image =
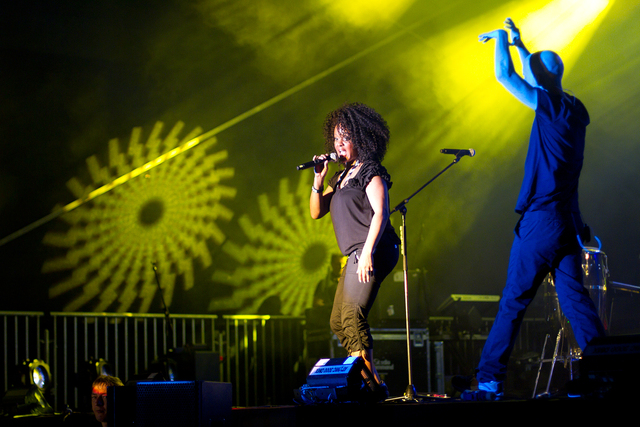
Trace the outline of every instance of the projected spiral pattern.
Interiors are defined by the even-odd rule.
[[[232,308],[242,313],[257,313],[261,304],[269,297],[278,297],[281,302],[281,315],[302,315],[305,309],[312,306],[314,294],[319,283],[326,279],[331,270],[331,255],[340,255],[329,216],[316,221],[311,218],[309,212],[309,198],[311,185],[310,174],[302,173],[295,192],[290,191],[289,180],[285,178],[281,179],[277,205],[270,205],[267,195],[259,195],[258,200],[262,223],[255,224],[246,214],[239,218],[239,224],[250,242],[243,246],[227,240],[222,249],[241,264],[232,272],[216,271],[213,277],[214,281],[232,285],[234,291],[232,297],[210,300],[209,311]]]
[[[215,221],[232,219],[233,213],[222,204],[223,199],[235,198],[236,190],[219,183],[234,176],[234,168],[219,168],[218,164],[227,158],[226,150],[209,154],[210,149],[216,142],[216,138],[210,138],[161,163],[163,154],[177,147],[183,147],[203,132],[198,127],[179,141],[178,135],[185,124],[178,122],[163,140],[160,136],[164,124],[158,122],[145,143],[140,142],[142,130],[134,128],[126,153],[120,152],[118,139],[109,141],[109,165],[101,168],[95,155],[86,160],[93,184],[85,187],[76,177],[68,182],[68,187],[79,200],[94,189],[112,182],[116,179],[144,167],[143,173],[61,217],[68,223],[66,232],[51,231],[44,236],[44,244],[66,250],[65,255],[45,261],[42,271],[50,273],[71,270],[71,275],[52,286],[49,291],[49,298],[66,297],[64,311],[76,311],[87,306],[94,311],[110,310],[147,312],[158,289],[153,266],[157,266],[166,304],[170,306],[175,287],[181,283],[185,290],[194,287],[194,258],[205,268],[213,263],[206,243],[222,244],[226,237]]]

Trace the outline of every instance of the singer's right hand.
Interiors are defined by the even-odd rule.
[[[313,157],[313,161],[314,160],[320,159],[325,161],[324,162],[316,165],[314,167],[314,172],[316,176],[316,178],[321,178],[321,180],[320,185],[321,185],[328,171],[329,154],[323,154],[321,155],[317,155]]]
[[[318,156],[314,156],[312,160],[323,160],[323,162],[319,163],[314,166],[314,173],[313,188],[320,191],[316,191],[312,189],[310,199],[310,213],[312,218],[315,219],[321,218],[329,212],[333,189],[330,187],[324,189],[324,181],[329,169],[328,164],[330,160],[330,155],[326,154],[323,154]]]

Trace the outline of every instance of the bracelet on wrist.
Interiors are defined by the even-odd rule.
[[[312,191],[315,193],[322,193],[322,192],[324,188],[323,184],[319,189],[316,189],[312,184]]]

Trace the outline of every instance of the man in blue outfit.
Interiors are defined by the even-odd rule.
[[[504,24],[511,32],[512,43],[517,49],[523,64],[523,78],[515,72],[509,49],[509,36],[503,28],[479,36],[480,42],[496,39],[495,58],[495,71],[497,80],[522,103],[535,111],[535,115],[525,165],[525,174],[515,210],[521,216],[515,228],[506,284],[495,321],[484,347],[475,380],[462,395],[463,400],[499,400],[503,395],[503,382],[506,376],[507,364],[525,312],[541,283],[549,272],[554,276],[557,295],[563,312],[571,324],[578,345],[583,349],[592,338],[604,335],[604,329],[588,292],[583,286],[579,237],[583,231],[578,202],[578,183],[583,161],[586,128],[590,119],[586,109],[579,99],[564,93],[561,84],[564,68],[561,58],[553,51],[544,51],[530,54],[522,42],[519,31],[509,17]]]

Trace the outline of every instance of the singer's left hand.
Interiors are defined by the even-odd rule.
[[[363,252],[360,256],[358,262],[358,266],[357,273],[359,282],[364,283],[369,282],[373,277],[373,263],[372,254]]]

